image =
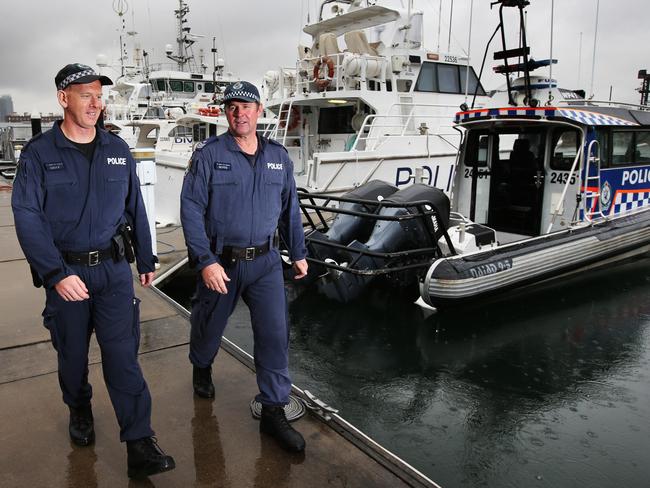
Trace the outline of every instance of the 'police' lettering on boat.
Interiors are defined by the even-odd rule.
[[[628,170],[623,171],[622,181],[622,185],[626,185],[626,183],[633,185],[637,184],[641,184],[650,182],[650,168],[642,168],[638,169]]]

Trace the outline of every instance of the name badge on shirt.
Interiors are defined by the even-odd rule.
[[[48,162],[50,163],[45,163],[45,168],[50,171],[55,171],[64,169],[64,165],[63,162]]]
[[[227,162],[216,162],[215,165],[215,169],[218,170],[227,171],[231,171],[232,167],[231,168],[231,163]]]

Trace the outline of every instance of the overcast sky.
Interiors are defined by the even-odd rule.
[[[16,112],[59,112],[53,79],[56,72],[68,62],[80,62],[94,66],[100,52],[117,65],[122,20],[113,8],[127,3],[129,9],[123,17],[128,31],[135,30],[141,47],[150,53],[151,62],[163,62],[165,44],[175,44],[176,26],[173,11],[179,0],[23,0],[3,9],[2,31],[3,45],[0,55],[0,94],[11,94]],[[190,8],[189,21],[193,33],[207,36],[200,43],[205,49],[209,66],[212,37],[216,37],[220,56],[225,59],[227,69],[243,79],[259,82],[266,70],[294,65],[298,42],[307,43],[308,38],[301,31],[309,12],[313,23],[316,6],[315,0],[187,0]],[[650,29],[647,24],[650,12],[650,2],[646,0],[600,0],[594,83],[595,99],[608,99],[611,85],[614,99],[634,103],[639,101],[637,73],[639,69],[650,68]],[[562,87],[590,90],[597,0],[554,0],[553,57],[560,61],[553,69],[553,75]],[[415,0],[415,8],[424,11],[425,47],[433,51],[448,52],[450,0]],[[527,13],[528,38],[533,58],[540,59],[549,58],[552,0],[532,0]],[[478,73],[486,43],[498,23],[498,10],[490,7],[490,0],[474,0],[470,55]],[[451,53],[467,52],[471,0],[454,0]],[[495,38],[487,62],[488,72],[482,83],[489,89],[504,83],[504,77],[492,74],[492,52],[500,46]],[[517,28],[514,22],[508,22],[510,38],[516,43]],[[438,15],[442,4],[442,30],[438,36]],[[402,5],[400,0],[379,0],[382,4]],[[548,69],[538,73],[548,76]]]

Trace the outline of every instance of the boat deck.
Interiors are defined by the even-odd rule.
[[[418,479],[377,461],[311,412],[295,423],[307,440],[306,454],[289,454],[276,447],[273,440],[261,435],[248,405],[258,388],[251,368],[223,349],[218,356],[213,370],[217,392],[215,401],[194,398],[191,384],[191,367],[187,357],[188,319],[171,304],[153,290],[142,288],[136,283],[136,293],[142,301],[140,362],[153,397],[153,425],[162,448],[175,457],[177,469],[140,482],[130,482],[129,486],[175,487],[180,486],[284,487],[325,486],[370,487],[437,486],[425,479]],[[67,430],[67,409],[62,400],[57,378],[56,354],[51,345],[49,334],[42,325],[43,291],[32,286],[28,267],[16,239],[10,203],[11,187],[0,177],[0,303],[2,307],[0,326],[0,417],[2,428],[0,447],[0,469],[3,487],[33,486],[68,487],[118,486],[126,483],[126,451],[119,441],[119,431],[102,377],[99,349],[93,336],[91,344],[89,378],[94,387],[93,407],[95,415],[96,444],[85,448],[74,446],[69,440]],[[160,258],[163,272],[185,254],[181,229],[161,229],[158,238],[174,248]],[[248,320],[248,314],[236,313],[232,320]],[[169,250],[159,243],[159,253]]]

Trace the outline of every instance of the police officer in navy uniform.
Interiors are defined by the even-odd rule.
[[[260,431],[271,435],[288,451],[304,451],[304,438],[287,421],[283,407],[288,403],[291,385],[288,369],[288,345],[289,336],[286,300],[280,254],[274,244],[276,228],[287,245],[297,280],[307,274],[306,250],[293,173],[293,165],[285,149],[280,143],[256,135],[256,122],[263,110],[257,88],[250,83],[242,81],[229,85],[224,92],[225,111],[229,126],[229,132],[211,138],[197,145],[186,174],[181,195],[181,219],[191,264],[199,271],[197,289],[192,306],[190,348],[189,358],[193,366],[193,385],[196,396],[214,398],[215,391],[211,375],[211,366],[217,353],[225,326],[240,296],[249,307],[254,337],[254,355],[259,393],[256,398],[262,405]]]
[[[91,405],[92,389],[88,381],[88,351],[91,334],[95,332],[101,350],[103,375],[120,427],[120,440],[127,443],[128,475],[137,479],[175,468],[174,459],[164,454],[158,446],[150,425],[151,397],[137,360],[139,341],[139,300],[135,298],[131,268],[124,256],[129,237],[123,230],[126,223],[132,225],[134,250],[141,286],[149,286],[153,280],[156,259],[153,255],[148,223],[136,173],[136,164],[125,142],[117,136],[95,127],[102,107],[102,85],[112,85],[111,80],[94,72],[92,68],[81,64],[68,64],[55,77],[58,100],[64,111],[64,119],[50,130],[32,139],[22,150],[12,195],[16,233],[36,281],[40,281],[46,291],[46,304],[43,317],[58,355],[58,373],[64,401],[70,409],[69,435],[76,445],[85,446],[93,443],[95,437]]]

